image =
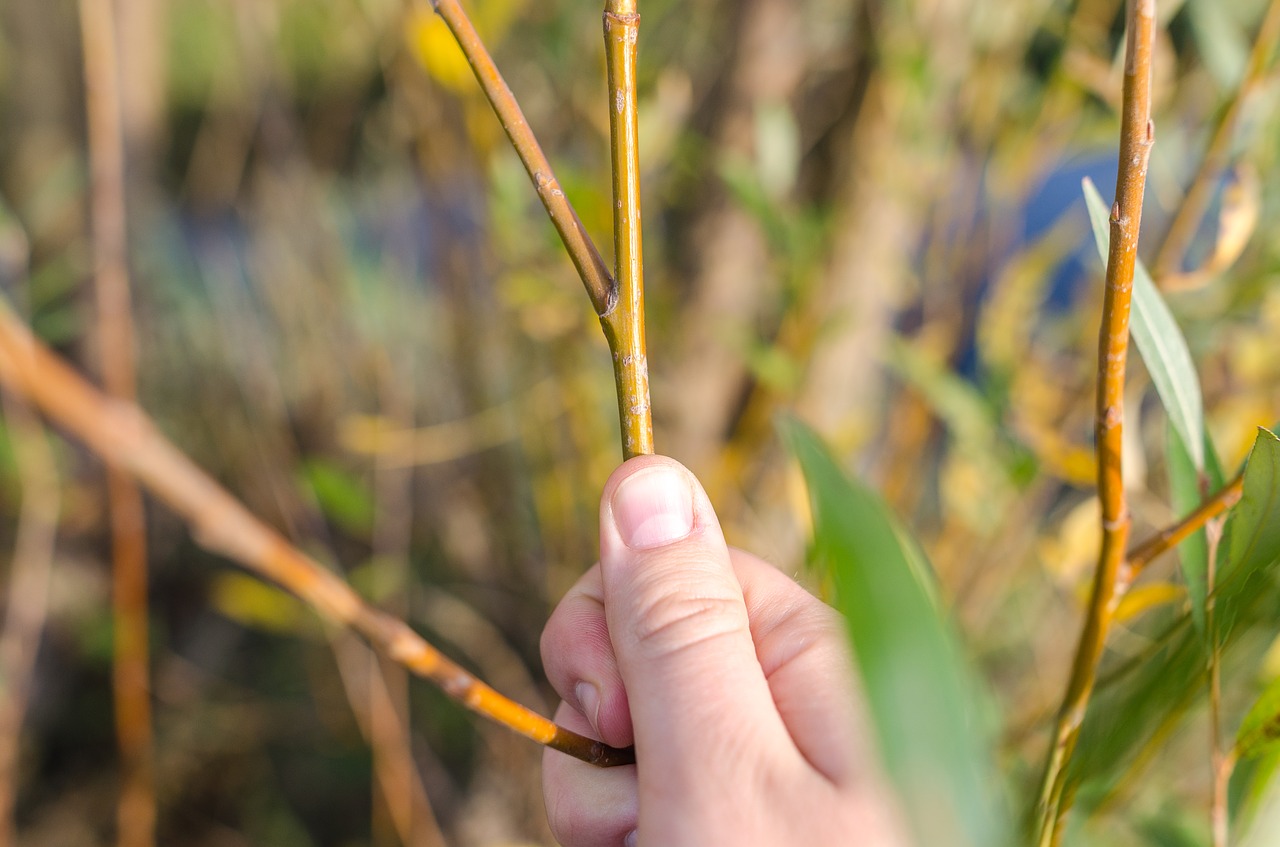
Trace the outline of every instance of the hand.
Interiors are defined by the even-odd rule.
[[[562,725],[619,747],[635,744],[638,765],[600,770],[552,750],[543,755],[544,794],[552,831],[565,847],[680,847],[684,845],[867,845],[903,847],[906,843],[863,732],[844,627],[837,614],[769,564],[742,551],[729,549],[707,496],[692,474],[670,458],[645,455],[622,464],[604,487],[600,513],[601,559],[561,601],[542,635],[542,654],[548,677],[564,701],[555,716]]]

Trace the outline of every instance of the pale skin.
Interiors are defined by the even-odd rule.
[[[774,567],[750,554],[727,546],[712,506],[694,476],[671,458],[642,455],[618,467],[605,486],[600,509],[601,559],[560,602],[542,636],[542,653],[547,674],[562,699],[556,722],[619,747],[635,744],[638,765],[601,770],[550,750],[543,757],[544,796],[552,831],[564,847],[671,847],[715,845],[904,847],[908,844],[871,752],[859,706],[844,627],[836,613]]]

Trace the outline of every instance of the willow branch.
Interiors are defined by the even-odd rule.
[[[639,19],[635,0],[607,0],[604,16],[604,29],[608,74],[611,160],[613,179],[615,263],[619,297],[618,307],[600,318],[612,352],[617,386],[624,457],[654,453],[645,337],[636,83],[636,68]]]
[[[1162,281],[1179,271],[1188,246],[1197,231],[1207,209],[1217,177],[1223,170],[1244,105],[1248,97],[1264,79],[1268,62],[1280,38],[1280,0],[1272,0],[1256,36],[1242,81],[1219,118],[1202,159],[1170,226],[1154,262],[1155,279]]]
[[[1192,534],[1206,526],[1208,522],[1221,515],[1238,502],[1243,494],[1243,472],[1224,487],[1206,499],[1199,507],[1177,523],[1154,534],[1132,548],[1128,554],[1122,581],[1125,585],[1130,584],[1154,559],[1178,545]]]
[[[617,303],[615,286],[604,261],[564,192],[514,96],[458,0],[431,0],[433,9],[447,24],[523,164],[585,287],[597,314],[604,315]]]
[[[123,133],[116,22],[112,0],[80,0],[80,19],[83,48],[91,187],[91,222],[98,343],[105,389],[109,395],[130,401],[136,396],[133,325],[127,255]],[[113,685],[116,729],[124,773],[118,807],[118,843],[124,847],[148,847],[154,843],[156,814],[149,673],[147,562],[144,506],[140,490],[129,476],[111,467],[106,474],[111,536],[113,631]]]
[[[344,580],[289,544],[279,533],[269,528],[168,441],[136,405],[105,397],[38,341],[8,309],[0,305],[0,384],[40,409],[50,419],[76,437],[108,463],[133,477],[187,522],[196,541],[206,549],[239,562],[249,570],[291,591],[329,621],[355,630],[380,651],[415,674],[433,682],[466,707],[544,745],[601,767],[633,762],[632,750],[619,750],[556,726],[553,722],[504,697],[444,656],[401,620],[371,607]]]
[[[605,33],[609,78],[611,146],[614,198],[615,275],[611,276],[598,251],[564,193],[517,102],[458,0],[432,0],[434,10],[447,24],[526,169],[581,278],[599,318],[613,358],[624,458],[654,452],[652,433],[644,323],[635,70],[639,18],[634,0],[608,0],[605,13]]]
[[[1038,844],[1044,847],[1058,844],[1061,823],[1070,802],[1064,795],[1067,769],[1079,733],[1117,601],[1117,577],[1124,559],[1130,523],[1122,479],[1123,392],[1129,333],[1130,305],[1148,163],[1155,132],[1150,118],[1152,57],[1155,31],[1155,0],[1129,0],[1127,7],[1127,39],[1122,111],[1119,165],[1115,203],[1113,207],[1100,340],[1095,432],[1099,497],[1101,501],[1103,537],[1090,600],[1067,687],[1056,720],[1038,804]]]

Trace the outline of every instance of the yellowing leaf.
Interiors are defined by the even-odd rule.
[[[302,607],[301,602],[281,589],[246,574],[232,571],[220,573],[214,578],[211,590],[211,602],[214,608],[227,617],[247,627],[281,633],[296,632],[301,617]]]
[[[1121,623],[1133,620],[1148,610],[1164,605],[1180,602],[1186,597],[1186,589],[1182,586],[1170,583],[1159,582],[1138,586],[1127,592],[1116,608],[1115,621]]]
[[[414,10],[407,19],[406,32],[410,52],[432,77],[447,88],[457,93],[464,93],[474,90],[477,85],[470,66],[443,19],[428,10]]]

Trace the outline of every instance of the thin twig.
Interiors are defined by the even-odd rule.
[[[105,389],[110,396],[132,401],[136,395],[133,322],[128,272],[123,137],[115,13],[111,0],[80,0],[80,18],[83,47],[91,185],[91,214],[98,343]],[[124,847],[148,847],[154,843],[156,811],[149,673],[147,571],[144,504],[136,482],[115,468],[107,469],[113,582],[113,681],[116,727],[122,762],[122,785],[118,808],[118,843]]]
[[[1209,203],[1216,180],[1224,168],[1234,135],[1247,98],[1265,78],[1268,62],[1280,38],[1280,0],[1272,0],[1258,31],[1243,78],[1230,101],[1222,112],[1199,166],[1188,188],[1157,254],[1154,264],[1155,279],[1161,283],[1179,271],[1188,246],[1199,227]]]
[[[1216,578],[1216,561],[1223,528],[1223,517],[1212,519],[1206,526],[1207,549],[1205,623],[1208,640],[1209,712],[1210,756],[1212,782],[1209,815],[1211,827],[1211,847],[1227,847],[1228,826],[1226,781],[1222,774],[1229,774],[1227,763],[1231,757],[1222,749],[1221,726],[1221,661],[1219,636],[1217,631],[1215,586]]]
[[[1199,507],[1177,523],[1153,535],[1131,548],[1120,579],[1120,585],[1126,587],[1156,558],[1176,546],[1237,503],[1243,494],[1243,472],[1218,491],[1207,498]]]
[[[430,680],[463,705],[542,744],[596,765],[609,766],[634,762],[632,749],[619,750],[558,727],[547,719],[497,693],[432,647],[403,621],[369,606],[346,582],[311,559],[262,522],[169,442],[135,404],[106,398],[39,341],[8,309],[0,306],[0,384],[32,403],[110,464],[130,474],[188,522],[197,543],[288,589],[328,620],[355,630],[381,651],[416,674]]]
[[[581,278],[598,315],[604,316],[616,305],[616,287],[604,261],[565,194],[515,98],[458,0],[431,0],[433,9],[445,21],[466,58],[513,146],[525,167],[545,208]]]
[[[615,274],[620,306],[600,319],[613,355],[625,458],[654,453],[645,337],[636,83],[637,42],[640,18],[635,0],[607,0],[604,16],[604,29],[608,74],[611,158],[614,207]]]
[[[1124,559],[1130,523],[1122,479],[1123,390],[1128,342],[1130,305],[1148,163],[1155,132],[1150,118],[1152,61],[1155,27],[1155,0],[1129,0],[1119,164],[1115,204],[1113,208],[1099,351],[1096,433],[1098,488],[1101,502],[1103,538],[1091,597],[1066,690],[1056,720],[1037,808],[1037,845],[1057,845],[1069,799],[1065,794],[1067,769],[1094,684],[1098,665],[1115,609],[1117,577]]]
[[[0,828],[0,847],[9,847],[17,843],[14,825],[22,728],[29,701],[35,662],[47,615],[50,577],[60,503],[57,470],[45,431],[31,411],[16,398],[5,397],[4,414],[22,490],[22,497],[10,570],[6,611],[0,642]]]

